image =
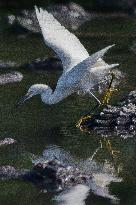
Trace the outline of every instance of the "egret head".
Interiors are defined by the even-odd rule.
[[[48,86],[44,84],[34,84],[36,85],[32,85],[28,90],[28,91],[24,97],[18,102],[18,105],[22,105],[25,101],[36,95],[40,94],[41,95],[44,93],[49,94],[47,93],[51,93],[51,88]]]

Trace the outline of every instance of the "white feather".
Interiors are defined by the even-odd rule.
[[[52,14],[48,13],[47,11],[40,8],[40,10],[39,11],[37,7],[35,7],[37,18],[39,22],[44,39],[46,44],[53,49],[58,56],[61,60],[65,71],[69,70],[82,61],[88,57],[89,57],[89,55],[87,51],[75,35],[71,33],[54,18]]]
[[[84,47],[80,42],[76,36],[71,33],[67,30],[49,13],[45,10],[40,9],[39,11],[37,7],[35,7],[38,20],[44,37],[45,43],[55,51],[60,58],[63,64],[64,69],[63,73],[58,80],[56,88],[54,91],[47,85],[39,84],[31,86],[25,99],[29,99],[31,97],[35,95],[40,94],[43,102],[47,104],[53,104],[57,103],[73,93],[79,93],[83,91],[83,93],[88,93],[96,99],[100,104],[100,101],[95,97],[91,91],[91,89],[104,79],[105,74],[112,68],[119,65],[117,64],[113,64],[109,65],[105,63],[102,59],[104,55],[113,45],[111,45],[97,52],[90,56]]]

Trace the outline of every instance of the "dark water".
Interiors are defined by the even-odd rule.
[[[68,152],[76,158],[81,159],[85,159],[91,156],[99,144],[100,137],[94,133],[89,134],[80,132],[75,125],[81,115],[93,107],[95,103],[94,100],[86,97],[72,96],[57,104],[52,106],[44,105],[41,101],[39,96],[35,97],[20,108],[16,108],[16,104],[20,97],[25,94],[30,85],[37,83],[44,83],[49,84],[53,89],[61,72],[60,71],[44,72],[39,73],[28,71],[24,68],[17,71],[23,72],[24,78],[20,83],[7,84],[0,87],[0,139],[7,137],[13,137],[18,143],[0,148],[0,165],[11,165],[17,168],[32,168],[31,158],[33,154],[40,155],[49,145],[54,144],[59,146]],[[120,70],[127,75],[120,87],[120,91],[114,95],[111,103],[115,105],[124,94],[135,89],[136,83],[136,57],[130,48],[136,38],[136,19],[132,18],[105,18],[97,19],[85,24],[75,33],[88,50],[90,54],[110,44],[116,43],[116,47],[111,50],[106,56],[106,62],[120,63]],[[116,166],[121,168],[118,175],[123,178],[123,182],[118,184],[114,183],[110,186],[110,191],[120,199],[120,204],[125,205],[136,204],[136,154],[136,142],[135,138],[131,139],[123,139],[115,136],[110,138],[113,147],[121,153],[113,160],[105,146],[95,158],[96,162],[103,164],[106,160],[113,164],[116,162]],[[0,33],[0,59],[7,61],[8,60],[14,61],[20,64],[30,62],[36,58],[52,55],[52,51],[45,46],[41,37],[34,35],[30,35],[26,38],[19,38],[7,28],[5,31]],[[41,193],[32,184],[9,180],[11,181],[0,181],[0,204],[9,205],[23,205],[28,204],[39,205],[46,204],[50,205],[59,203],[53,200],[54,196],[52,193]],[[110,200],[98,197],[90,193],[87,197],[85,204],[104,205],[108,205],[112,203]],[[5,73],[10,70],[1,70],[0,73]]]

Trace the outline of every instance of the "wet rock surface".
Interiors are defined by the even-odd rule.
[[[0,85],[3,85],[9,83],[20,82],[23,78],[23,77],[22,73],[15,71],[12,72],[4,74],[1,74],[0,77]]]
[[[90,13],[86,11],[79,5],[72,2],[68,4],[55,4],[50,6],[46,8],[49,12],[53,14],[56,19],[64,26],[73,30],[74,30],[78,29],[81,25],[87,21],[89,21],[92,17]],[[22,10],[18,16],[11,14],[6,17],[6,20],[11,27],[18,33],[24,33],[27,31],[34,33],[41,33],[41,32],[37,18],[34,10]]]
[[[12,144],[16,142],[17,141],[12,138],[6,138],[2,140],[0,140],[0,146],[2,146]]]
[[[97,133],[102,135],[105,136],[109,136],[114,135],[119,136],[124,138],[133,137],[136,135],[136,91],[131,91],[127,97],[121,102],[116,106],[108,105],[103,108],[103,110],[97,113],[93,114],[92,118],[89,120],[88,120],[81,125],[82,128],[89,131],[93,130],[97,131]]]

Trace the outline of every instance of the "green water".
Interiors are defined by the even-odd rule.
[[[0,139],[7,137],[11,137],[18,141],[16,144],[0,148],[0,165],[11,165],[17,168],[28,168],[32,166],[31,161],[31,154],[40,155],[47,146],[51,144],[55,144],[70,152],[74,156],[80,159],[85,159],[93,154],[94,151],[99,145],[100,136],[95,133],[83,133],[75,127],[75,123],[77,122],[81,115],[93,107],[95,103],[93,99],[73,95],[58,104],[51,106],[46,105],[42,103],[39,96],[33,98],[20,108],[16,108],[16,104],[20,97],[24,95],[30,85],[37,83],[45,83],[54,88],[56,84],[57,78],[61,75],[61,71],[55,71],[49,72],[45,71],[39,73],[28,71],[24,68],[20,69],[24,76],[23,80],[18,83],[8,84],[0,86]],[[90,54],[108,45],[116,43],[116,47],[112,49],[106,56],[106,62],[120,63],[120,70],[126,74],[126,78],[120,86],[121,90],[113,96],[112,103],[115,104],[123,95],[123,94],[135,89],[136,83],[135,68],[136,70],[136,56],[129,48],[136,39],[136,19],[132,18],[106,18],[102,17],[91,21],[85,24],[75,33],[88,50]],[[123,178],[123,182],[119,184],[112,184],[110,187],[111,192],[120,198],[120,204],[125,205],[136,204],[136,154],[136,139],[123,139],[115,136],[111,138],[112,146],[121,152],[116,159],[117,164],[122,166],[122,171],[118,174]],[[0,33],[0,59],[7,61],[8,60],[15,61],[21,64],[31,61],[38,57],[51,56],[53,52],[45,46],[41,37],[34,35],[30,35],[25,39],[22,38],[18,39],[16,35],[9,30],[11,29],[5,29],[5,31]],[[0,205],[31,205],[56,204],[53,200],[53,194],[44,194],[39,192],[32,184],[20,182],[10,181],[4,182],[0,181]],[[92,204],[97,205],[108,205],[112,203],[108,200],[90,194],[86,201],[86,205]],[[102,164],[106,158],[112,163],[112,159],[106,149],[103,149],[101,153],[94,159]],[[10,70],[4,70],[0,73],[5,73]]]

